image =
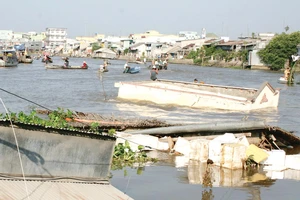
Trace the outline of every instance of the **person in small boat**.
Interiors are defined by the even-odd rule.
[[[104,71],[105,70],[107,70],[108,65],[108,61],[106,59],[103,64]]]
[[[156,66],[153,66],[151,71],[150,72],[150,79],[154,81],[158,80],[157,79],[158,69],[157,70]]]
[[[155,61],[153,66],[157,67],[155,68],[159,70],[160,68],[159,69],[159,64],[158,60],[155,60]]]
[[[162,64],[163,64],[164,69],[167,69],[168,64],[167,59],[165,59]]]
[[[104,65],[100,65],[99,71],[102,72],[104,72]]]
[[[88,67],[86,61],[83,61],[82,68],[86,69]]]
[[[47,55],[45,55],[44,58],[45,63],[47,64],[51,62],[51,58]]]
[[[123,73],[127,73],[130,69],[130,66],[128,64],[128,60],[124,65],[124,69]]]
[[[69,60],[67,56],[65,59],[65,61],[64,66],[67,67],[69,67]]]
[[[198,81],[195,77],[194,82],[194,83],[198,83]]]

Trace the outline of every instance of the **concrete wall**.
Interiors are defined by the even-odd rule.
[[[180,64],[186,64],[193,65],[194,64],[193,59],[169,59],[168,61],[169,63]]]
[[[23,129],[15,128],[25,175],[27,177],[33,176],[68,177],[94,178],[107,180],[110,168],[115,142],[114,138],[107,137],[106,140],[102,139],[93,139],[85,137],[74,136],[51,133],[40,131],[25,130]],[[19,175],[22,175],[19,158],[13,133],[11,128],[0,126],[0,173]],[[74,131],[74,135],[79,134]]]
[[[249,65],[252,66],[252,65],[255,66],[261,66],[265,65],[261,62],[259,57],[257,53],[258,53],[258,50],[252,50],[254,51],[250,51],[249,54]]]

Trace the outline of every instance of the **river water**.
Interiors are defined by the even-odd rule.
[[[70,65],[81,65],[85,59],[90,68],[86,70],[46,70],[41,60],[36,60],[31,64],[21,64],[14,68],[0,68],[0,88],[34,102],[34,104],[0,90],[0,97],[4,103],[0,108],[0,112],[5,113],[4,106],[12,112],[28,111],[41,105],[46,108],[53,109],[62,108],[84,112],[90,112],[108,116],[140,118],[154,118],[171,123],[196,123],[228,121],[246,119],[264,121],[271,126],[278,126],[289,131],[293,131],[296,135],[300,136],[299,118],[300,98],[300,85],[288,86],[276,82],[282,73],[259,70],[247,70],[211,67],[205,67],[186,65],[170,64],[168,70],[159,71],[158,78],[183,81],[192,81],[196,78],[206,83],[254,88],[258,88],[267,80],[273,87],[281,90],[278,109],[269,109],[247,112],[238,112],[168,106],[160,106],[150,103],[137,103],[117,99],[118,88],[114,87],[114,83],[119,81],[150,80],[149,70],[145,66],[141,66],[141,71],[137,74],[122,74],[124,61],[114,59],[108,67],[109,72],[102,74],[98,73],[99,66],[104,61],[97,59],[70,58]],[[300,172],[275,172],[242,174],[243,172],[220,171],[214,170],[213,184],[212,188],[202,187],[200,170],[204,169],[195,165],[180,166],[180,158],[176,157],[171,158],[167,155],[161,155],[167,159],[153,165],[142,168],[128,168],[126,177],[124,170],[112,171],[111,183],[120,190],[126,193],[134,199],[271,199],[298,199],[298,189],[300,185]],[[63,59],[54,56],[54,63],[63,65]]]

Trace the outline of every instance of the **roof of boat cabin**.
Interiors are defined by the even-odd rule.
[[[1,50],[1,52],[15,52],[15,50],[13,49],[5,49]]]

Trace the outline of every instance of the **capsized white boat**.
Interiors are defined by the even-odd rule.
[[[181,106],[186,106],[196,108],[207,108],[231,110],[244,111],[267,108],[277,108],[278,106],[280,92],[272,87],[268,82],[263,83],[259,89],[229,86],[206,84],[197,83],[166,80],[159,80],[155,81],[124,82],[116,82],[114,86],[119,88],[118,94],[118,98],[131,100],[144,101],[150,101],[159,104],[169,104]]]

